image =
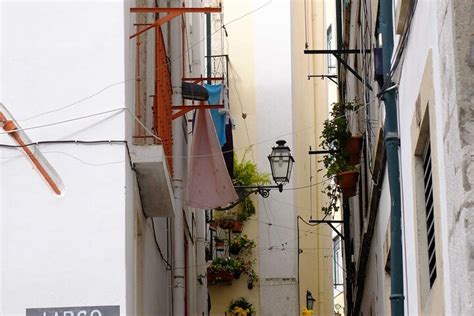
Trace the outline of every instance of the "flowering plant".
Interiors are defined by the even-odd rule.
[[[213,260],[213,261],[209,269],[214,272],[233,272],[231,273],[242,271],[242,263],[241,261],[234,258],[226,257],[218,257]]]
[[[241,297],[234,300],[232,300],[228,308],[228,311],[233,315],[240,316],[244,316],[251,315],[255,312],[252,304],[245,299],[244,297]]]
[[[329,118],[324,122],[323,127],[320,146],[325,150],[331,151],[330,153],[324,156],[322,161],[326,170],[326,178],[331,179],[341,172],[358,169],[352,166],[348,163],[349,157],[346,146],[352,135],[349,131],[349,126],[346,112],[355,111],[361,106],[356,99],[353,101],[333,103],[332,108],[329,114]],[[341,190],[339,186],[334,183],[329,183],[322,192],[328,196],[328,205],[321,208],[326,214],[330,214],[339,210],[339,199]]]
[[[238,255],[241,250],[245,249],[249,251],[253,248],[255,247],[255,241],[249,239],[247,235],[234,235],[234,236],[230,244],[230,250],[231,254]]]

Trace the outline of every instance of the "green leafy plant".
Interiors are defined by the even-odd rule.
[[[249,239],[247,235],[234,235],[232,239],[229,247],[230,253],[236,255],[240,252],[246,249],[246,253],[250,253],[251,249],[255,247],[255,241]]]
[[[237,192],[241,198],[241,200],[233,205],[224,210],[217,209],[213,219],[223,228],[222,223],[226,224],[231,220],[236,220],[243,223],[256,213],[256,209],[252,199],[248,196],[241,196],[246,192],[237,190]],[[232,179],[234,186],[254,186],[266,184],[270,182],[269,174],[263,173],[259,173],[257,170],[256,164],[245,160],[245,154],[240,163],[234,155],[234,177]]]
[[[228,312],[232,313],[232,315],[251,315],[255,313],[255,311],[252,304],[251,303],[247,301],[247,299],[243,297],[238,298],[231,301],[228,308]]]
[[[244,270],[245,270],[244,263],[240,260],[236,258],[226,257],[218,257],[213,260],[213,261],[208,269],[208,272],[218,274],[221,272],[232,273],[237,279]]]
[[[245,161],[245,155],[243,156],[241,162],[238,161],[234,154],[234,175],[233,182],[235,186],[253,186],[262,185],[270,183],[270,175],[266,173],[262,173],[258,172],[256,165],[250,161]],[[236,206],[235,210],[237,217],[239,221],[244,222],[250,218],[251,216],[255,214],[256,210],[255,206],[253,202],[250,197],[246,197],[243,202]]]
[[[346,145],[352,136],[348,129],[348,121],[346,115],[348,111],[356,111],[360,106],[356,99],[355,101],[334,103],[333,102],[332,109],[329,114],[329,118],[324,122],[323,127],[320,146],[324,149],[330,151],[330,154],[325,155],[322,160],[326,173],[325,177],[332,180],[337,174],[346,171],[357,170],[357,168],[348,164],[349,155],[346,149]],[[336,183],[330,182],[323,191],[328,196],[328,205],[322,208],[326,214],[330,214],[339,210],[339,198],[341,190]]]
[[[242,269],[242,263],[238,260],[234,258],[226,257],[218,257],[213,260],[213,261],[210,267],[212,270],[217,271],[226,271],[233,272],[238,269]]]

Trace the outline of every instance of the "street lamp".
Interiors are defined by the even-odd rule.
[[[306,293],[306,306],[307,310],[313,310],[313,306],[315,301],[316,301],[313,297],[311,291],[307,290]]]
[[[240,190],[245,191],[249,194],[254,193],[259,193],[262,197],[267,198],[271,189],[278,189],[281,193],[283,190],[283,186],[290,181],[291,174],[292,168],[294,161],[294,159],[291,154],[290,149],[286,144],[285,140],[277,140],[277,146],[272,147],[272,152],[268,157],[270,164],[273,179],[277,186],[235,186],[236,190]]]
[[[279,191],[282,192],[284,184],[288,183],[291,176],[292,167],[295,159],[291,156],[290,149],[286,144],[286,140],[279,140],[276,142],[278,146],[272,147],[272,151],[268,158],[270,163],[272,175],[273,178],[278,187]]]

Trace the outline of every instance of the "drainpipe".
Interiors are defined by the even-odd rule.
[[[384,130],[385,134],[384,142],[387,157],[388,171],[391,201],[391,215],[390,219],[391,235],[391,315],[396,316],[404,315],[403,263],[402,237],[401,230],[401,205],[400,182],[400,172],[398,151],[399,149],[399,139],[397,121],[397,112],[395,96],[395,90],[390,88],[392,84],[390,73],[391,65],[391,59],[393,52],[393,29],[392,6],[392,0],[380,1],[380,28],[382,35],[383,44],[382,48],[383,58],[384,86],[385,90],[382,95],[384,101],[386,114]]]
[[[343,208],[343,229],[345,238],[344,239],[344,256],[346,267],[346,284],[345,288],[346,294],[346,302],[347,306],[346,310],[347,312],[346,316],[352,316],[354,311],[353,306],[353,287],[355,283],[352,259],[353,252],[351,244],[350,225],[350,211],[349,202],[347,198],[343,198],[342,204]]]
[[[206,271],[205,244],[206,228],[205,210],[197,210],[196,213],[196,269],[199,280],[197,286],[197,308],[196,315],[207,315],[208,306],[207,302],[208,298]],[[195,56],[192,61],[193,68],[193,73],[192,77],[197,77],[203,73],[204,68],[202,62],[201,62],[205,46],[204,43],[192,47],[193,52],[191,56]],[[202,34],[204,34],[204,22],[201,14],[192,14],[192,43],[200,42]],[[192,4],[194,8],[202,6],[201,0],[193,0]],[[208,19],[210,24],[210,16],[206,16],[206,20]]]
[[[186,161],[183,157],[187,154],[184,138],[182,124],[182,119],[179,118],[172,121],[173,147],[173,181],[172,181],[175,199],[174,234],[174,254],[173,292],[173,315],[185,315],[185,261],[184,220],[183,189],[185,165]],[[171,62],[171,80],[173,92],[172,99],[172,105],[178,105],[182,104],[181,88],[182,64],[181,66],[182,59],[175,56],[181,56],[181,18],[177,17],[169,22],[170,46],[170,56],[174,57]],[[171,7],[180,7],[180,2],[173,1]]]
[[[341,0],[335,0],[336,4],[336,30],[337,50],[341,50],[343,48],[342,39],[342,11]],[[343,87],[341,77],[341,64],[338,58],[337,62],[338,66],[337,68],[338,76],[338,92],[339,102],[343,102]]]
[[[207,58],[207,76],[209,79],[212,75],[212,63],[211,65],[212,57],[212,46],[212,38],[211,27],[212,29],[211,20],[211,13],[206,13],[206,53],[208,57]],[[207,83],[211,85],[211,80],[208,80]]]

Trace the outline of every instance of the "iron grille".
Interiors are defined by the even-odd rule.
[[[432,173],[431,150],[430,143],[428,140],[423,156],[424,184],[425,203],[426,217],[426,221],[427,241],[429,273],[430,287],[432,287],[437,276],[436,265],[435,233],[434,212],[433,196]]]

